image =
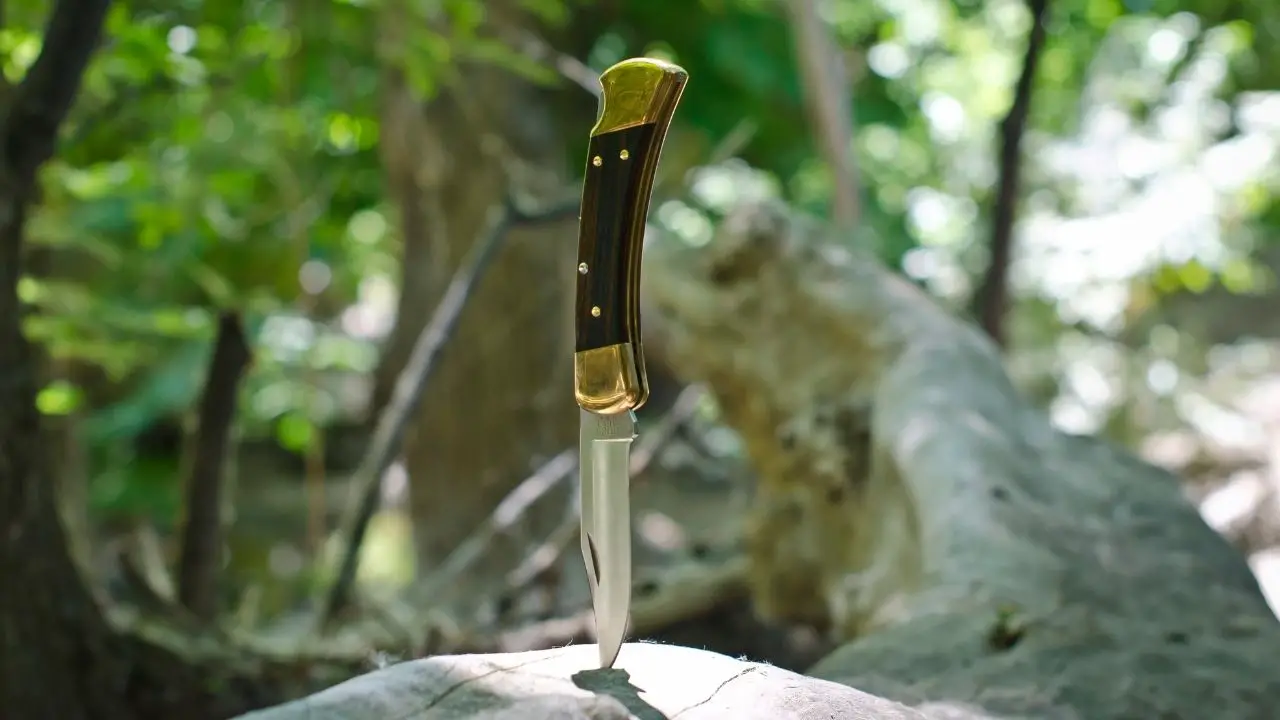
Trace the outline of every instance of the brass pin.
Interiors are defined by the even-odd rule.
[[[584,275],[588,274],[588,264],[584,262],[579,264],[577,269],[579,274]]]
[[[597,167],[601,166],[603,161],[600,156],[594,156],[591,161],[593,166]]]
[[[620,151],[619,156],[621,160],[627,160],[629,157],[629,151],[625,149]]]
[[[597,306],[593,306],[591,309],[591,315],[594,317],[599,317],[601,313],[601,309]]]

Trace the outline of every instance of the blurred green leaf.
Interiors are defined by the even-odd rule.
[[[78,410],[83,400],[83,396],[78,387],[64,381],[55,381],[44,388],[39,392],[36,403],[40,413],[47,415],[67,415]]]
[[[302,414],[295,412],[291,412],[279,419],[276,425],[276,432],[279,443],[285,449],[301,453],[311,445],[315,436],[315,429],[312,422]]]

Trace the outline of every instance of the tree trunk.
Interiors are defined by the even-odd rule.
[[[0,412],[0,569],[6,590],[0,593],[0,706],[7,717],[92,718],[87,696],[94,691],[93,661],[112,656],[110,634],[72,564],[53,496],[55,484],[46,472],[35,402],[36,365],[33,352],[20,333],[16,286],[23,211],[18,208],[0,228],[4,278],[0,298]],[[98,697],[107,702],[100,717],[111,717],[110,698]]]
[[[0,583],[0,717],[69,720],[219,720],[286,699],[355,669],[354,665],[334,674],[325,668],[318,674],[302,662],[235,660],[233,655],[208,651],[217,644],[203,643],[202,648],[157,620],[144,623],[149,633],[113,626],[89,588],[72,557],[57,504],[53,454],[62,449],[46,445],[35,403],[38,376],[36,351],[23,336],[16,287],[21,274],[22,238],[26,209],[22,194],[9,191],[0,203],[9,209],[0,225]],[[14,173],[5,171],[6,187],[13,187]]]
[[[577,417],[571,394],[571,292],[576,239],[573,221],[513,230],[503,250],[473,292],[456,331],[443,353],[404,443],[419,573],[428,573],[465,538],[511,489],[575,439]],[[547,92],[501,69],[467,64],[458,68],[458,83],[446,87],[423,108],[400,69],[392,67],[385,74],[382,142],[389,189],[398,207],[403,238],[402,286],[396,327],[376,382],[373,408],[384,405],[411,346],[454,271],[484,227],[489,213],[511,193],[519,202],[548,203],[563,199],[567,190],[564,156],[549,110]],[[506,565],[523,544],[502,542],[490,550],[490,568]],[[520,15],[500,3],[487,6],[491,23],[524,22]],[[393,46],[404,23],[393,8],[384,32],[384,44]],[[548,524],[563,513],[563,503],[546,502]],[[584,133],[591,118],[583,117]]]
[[[50,23],[42,54],[21,85],[6,92],[12,103],[4,109],[4,154],[0,168],[0,537],[0,573],[7,591],[0,593],[0,706],[6,716],[79,719],[101,711],[104,718],[113,714],[112,700],[102,695],[102,681],[111,679],[93,661],[112,656],[112,638],[75,570],[58,515],[48,457],[44,456],[35,399],[39,374],[35,354],[22,333],[22,310],[16,293],[24,261],[23,232],[38,169],[52,153],[57,131],[78,89],[80,78],[97,43],[108,2],[59,2]],[[70,25],[82,21],[80,30]]]
[[[35,194],[37,171],[52,156],[58,131],[78,91],[81,76],[97,46],[109,2],[105,0],[60,0],[53,10],[39,57],[18,87],[5,88],[0,156],[0,584],[0,717],[36,720],[168,720],[180,718],[217,720],[282,699],[334,677],[313,677],[314,670],[271,661],[246,662],[211,650],[221,646],[204,642],[200,648],[157,621],[147,621],[147,635],[113,625],[81,576],[59,516],[54,457],[62,449],[46,444],[35,402],[40,377],[36,349],[24,338],[17,286],[24,269],[24,224]]]

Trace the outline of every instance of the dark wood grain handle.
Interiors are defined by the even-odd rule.
[[[620,343],[639,342],[638,291],[644,229],[651,191],[652,179],[660,147],[655,141],[656,125],[648,123],[591,137],[582,204],[578,257],[578,274],[575,312],[577,321],[576,351],[586,351]]]

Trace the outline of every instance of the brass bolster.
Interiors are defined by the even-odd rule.
[[[611,414],[638,409],[647,400],[648,388],[642,373],[637,367],[634,349],[630,343],[620,343],[599,348],[574,353],[575,399],[582,409],[603,414]]]
[[[687,75],[683,68],[665,61],[647,57],[624,60],[609,68],[601,75],[602,103],[600,115],[590,134],[595,136],[648,123],[657,123],[664,134],[687,81]]]

